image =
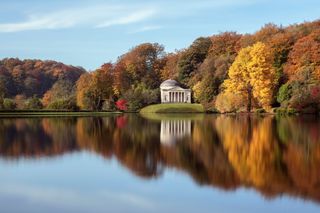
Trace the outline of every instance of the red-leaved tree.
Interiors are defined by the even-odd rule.
[[[124,99],[119,99],[116,103],[117,110],[118,109],[123,111],[127,110],[127,101]]]

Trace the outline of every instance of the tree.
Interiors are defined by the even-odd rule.
[[[192,78],[189,82],[189,84],[193,85],[194,96],[196,101],[201,103],[207,108],[212,108],[212,102],[218,94],[220,86],[226,78],[228,70],[235,58],[239,49],[239,40],[242,36],[238,34],[233,32],[225,32],[213,36],[209,39],[211,39],[212,45],[205,59],[201,64],[198,69],[198,71]]]
[[[194,86],[189,84],[189,81],[191,77],[195,74],[195,72],[200,64],[204,61],[212,44],[210,38],[206,37],[207,38],[201,37],[197,39],[196,39],[190,47],[182,53],[180,58],[178,62],[178,80],[182,83],[189,86]]]
[[[42,99],[42,102],[45,107],[46,107],[52,103],[53,102],[59,101],[63,101],[69,99],[70,97],[75,95],[75,90],[74,86],[71,81],[67,80],[58,80],[52,87],[52,88],[45,93]]]
[[[280,88],[277,96],[277,100],[282,106],[286,106],[289,100],[291,99],[292,95],[292,85],[289,83],[285,83],[287,84],[283,84]]]
[[[76,102],[76,98],[74,96],[70,96],[70,97],[63,99],[57,99],[51,102],[47,106],[48,109],[61,110],[65,110],[74,111],[78,110],[77,104]]]
[[[5,83],[7,90],[7,95],[10,99],[17,95],[22,95],[28,97],[32,97],[35,95],[38,97],[42,97],[53,85],[56,81],[63,80],[69,81],[73,84],[77,81],[81,74],[85,73],[84,69],[80,67],[75,67],[63,64],[58,62],[52,61],[30,60],[21,60],[13,58],[8,58],[0,60],[0,75],[6,78]]]
[[[219,94],[216,99],[215,104],[216,109],[221,113],[238,112],[236,111],[242,108],[245,107],[243,103],[243,99],[241,95],[239,94],[227,92],[223,92]]]
[[[161,71],[161,80],[174,79],[176,79],[178,76],[178,66],[177,66],[181,53],[179,52],[175,52],[177,53],[172,53],[167,55],[165,58],[166,62],[164,67]]]
[[[126,111],[128,109],[127,106],[127,101],[124,99],[119,99],[116,103],[117,110],[118,109],[122,111]]]
[[[33,97],[26,100],[25,107],[28,109],[41,109],[43,106],[40,99],[35,96],[33,96]]]
[[[151,89],[155,89],[159,87],[160,83],[160,72],[163,68],[165,64],[165,58],[164,47],[157,43],[145,43],[135,47],[128,52],[120,57],[119,58],[115,66],[114,73],[115,79],[114,86],[115,92],[118,96],[123,93],[127,90],[131,88],[131,85],[136,85],[140,83],[144,83],[146,85]]]
[[[253,99],[257,101],[260,106],[267,110],[269,109],[273,100],[273,88],[276,82],[276,76],[275,71],[272,66],[273,58],[272,53],[267,47],[267,46],[260,42],[259,42],[254,45],[243,49],[239,53],[239,54],[230,68],[228,74],[229,78],[224,82],[224,86],[227,92],[241,94],[246,98],[247,111],[250,112],[252,107]]]
[[[92,73],[88,73],[81,76],[77,83],[77,104],[81,109],[100,110],[104,101],[108,100],[112,97],[113,93],[112,69],[113,65],[109,63],[104,65],[99,69]]]
[[[3,109],[4,106],[3,105],[4,99],[7,91],[6,90],[5,82],[4,78],[2,78],[1,74],[0,76],[0,109]]]
[[[316,30],[310,34],[298,40],[294,45],[288,56],[288,62],[284,69],[285,73],[290,80],[305,78],[309,80],[315,79],[316,80],[320,80],[320,51],[319,53],[320,45],[320,30]]]
[[[147,105],[157,103],[159,99],[160,94],[159,93],[159,89],[148,89],[146,85],[142,83],[135,86],[133,85],[131,89],[127,90],[124,94],[124,98],[127,102],[128,110],[131,111],[136,111]]]
[[[3,108],[6,110],[14,110],[16,108],[16,104],[15,104],[14,100],[6,98],[5,100],[4,98],[3,104]]]
[[[242,36],[243,35],[238,34],[235,32],[226,32],[216,35],[212,36],[211,39],[212,45],[209,51],[209,54],[215,56],[229,55],[233,55],[237,53],[239,51],[240,47],[240,46],[239,42]]]

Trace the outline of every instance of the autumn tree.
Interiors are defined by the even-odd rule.
[[[28,98],[33,96],[42,97],[53,85],[57,81],[61,80],[65,80],[70,81],[73,85],[77,81],[81,74],[85,73],[84,69],[80,67],[75,67],[63,64],[58,62],[52,61],[31,60],[29,59],[25,60],[21,60],[14,58],[8,58],[0,60],[0,75],[2,75],[6,78],[5,82],[7,90],[8,97],[12,98],[17,95],[22,95]]]
[[[82,109],[99,110],[101,107],[104,101],[108,100],[113,94],[112,87],[112,64],[109,63],[104,65],[99,69],[92,73],[87,73],[81,76],[77,83],[77,102],[78,106]]]
[[[212,102],[219,92],[219,88],[225,79],[229,68],[233,62],[237,53],[239,49],[239,45],[238,43],[241,35],[234,32],[225,32],[211,37],[212,46],[206,58],[200,66],[196,75],[194,75],[191,81],[194,86],[193,88],[194,94],[196,101],[201,103],[208,109],[212,106]]]
[[[120,94],[125,92],[126,90],[130,89],[131,85],[135,85],[140,83],[144,83],[146,85],[151,89],[159,88],[160,82],[160,70],[162,70],[165,64],[165,58],[164,47],[157,43],[145,43],[135,47],[127,53],[120,57],[115,65],[114,74],[115,77],[114,88],[116,94]]]
[[[4,100],[6,93],[6,89],[4,80],[0,75],[0,109],[3,109],[4,107]]]
[[[288,58],[288,62],[285,68],[285,73],[290,80],[297,79],[304,80],[302,81],[309,80],[320,80],[320,51],[319,53],[320,45],[320,30],[316,30],[310,34],[298,40],[294,45],[292,51],[290,51]]]
[[[166,62],[165,65],[161,71],[161,80],[164,80],[162,81],[169,79],[176,79],[178,76],[178,63],[181,53],[182,52],[178,52],[174,53],[171,53],[166,56],[165,59]]]
[[[252,107],[253,99],[257,101],[259,105],[265,109],[269,109],[272,103],[273,99],[273,88],[276,82],[276,77],[274,68],[272,66],[273,56],[270,50],[263,43],[259,42],[254,45],[241,50],[235,61],[230,68],[228,74],[229,79],[224,82],[225,91],[240,94],[244,96],[246,100],[247,110],[250,113]]]

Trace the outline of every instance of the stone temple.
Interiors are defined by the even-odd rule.
[[[160,85],[161,97],[161,103],[191,103],[191,90],[182,88],[178,82],[174,80],[170,79],[165,81]]]

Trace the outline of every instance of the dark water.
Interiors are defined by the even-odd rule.
[[[241,115],[237,116],[211,115],[150,115],[146,117],[135,115],[121,115],[106,117],[30,118],[0,118],[0,212],[148,212],[306,212],[320,212],[320,119],[313,116],[279,118],[271,116],[262,117]]]

